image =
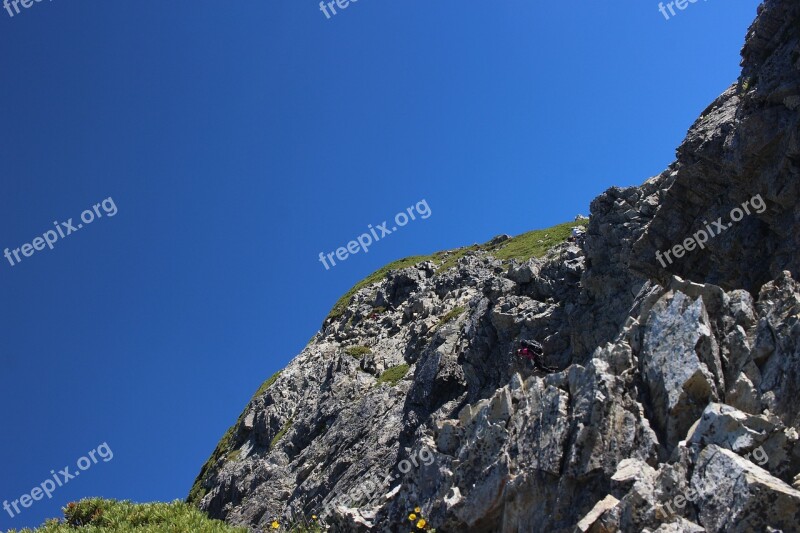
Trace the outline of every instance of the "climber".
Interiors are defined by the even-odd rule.
[[[539,342],[524,340],[520,342],[520,347],[517,352],[518,355],[531,361],[535,368],[547,373],[555,372],[558,370],[546,366],[542,361],[544,354],[543,348]]]
[[[583,227],[577,226],[578,227],[573,227],[571,231],[571,235],[568,239],[569,242],[574,242],[579,243],[583,238],[585,234],[585,231]]]
[[[532,361],[539,358],[543,355],[543,350],[542,345],[535,341],[522,340],[520,343],[521,348],[516,352],[521,356]]]

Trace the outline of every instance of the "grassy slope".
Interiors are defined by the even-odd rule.
[[[172,532],[215,533],[247,533],[247,529],[231,527],[220,521],[212,520],[192,506],[182,502],[140,504],[98,499],[87,499],[76,503],[71,503],[64,511],[64,520],[49,520],[37,529],[22,529],[21,533],[162,533]]]
[[[247,533],[249,529],[230,526],[221,521],[211,519],[193,506],[184,502],[138,504],[127,501],[118,501],[93,498],[70,504],[64,509],[64,520],[52,519],[36,529],[23,529],[18,533]],[[315,515],[292,523],[274,521],[267,527],[277,533],[321,533],[325,531]],[[17,533],[14,529],[7,533]]]
[[[191,489],[186,501],[193,505],[198,505],[200,501],[205,495],[206,491],[203,486],[203,482],[212,469],[223,456],[230,460],[237,460],[239,455],[233,448],[234,430],[241,421],[242,416],[244,416],[244,411],[236,423],[230,427],[219,442],[217,446],[210,457],[203,466]],[[278,378],[282,370],[276,373],[263,383],[253,397],[253,399],[263,394]]]
[[[547,229],[531,231],[494,245],[485,244],[463,247],[455,250],[438,252],[430,255],[412,256],[388,264],[358,283],[339,299],[327,318],[337,318],[342,315],[357,291],[382,280],[393,270],[405,268],[427,261],[438,263],[437,274],[442,273],[455,266],[460,258],[473,251],[486,251],[502,261],[514,260],[525,261],[533,257],[543,257],[549,249],[567,240],[574,226],[587,226],[589,219],[564,223]],[[238,458],[232,451],[234,424],[223,437],[212,455],[203,467],[187,499],[189,503],[196,505],[206,493],[201,482],[223,456],[231,460]],[[381,378],[386,378],[378,381],[394,384],[395,373],[402,374],[399,379],[405,375],[405,371],[397,367]],[[265,382],[255,396],[263,394],[278,377],[280,371]],[[446,317],[448,321],[463,312],[463,308],[451,311],[455,315]],[[284,434],[288,427],[284,427],[276,437],[275,443]]]
[[[342,315],[347,306],[356,292],[362,288],[380,281],[387,276],[390,271],[409,267],[428,260],[434,260],[442,252],[428,256],[415,256],[398,260],[383,267],[358,283],[339,299],[329,314],[329,318],[336,318]]]
[[[64,509],[65,520],[50,520],[37,529],[23,529],[20,533],[74,533],[82,531],[89,533],[158,533],[175,532],[218,533],[245,533],[246,529],[230,527],[222,522],[210,519],[195,508],[204,491],[200,483],[204,476],[217,461],[231,452],[234,425],[229,429],[200,473],[186,503],[181,502],[141,504],[98,499],[83,500]],[[385,278],[390,271],[405,268],[429,260],[438,263],[437,273],[443,272],[456,265],[457,261],[469,252],[483,250],[504,261],[514,259],[520,261],[544,256],[550,248],[563,242],[569,237],[571,229],[577,225],[586,225],[587,221],[566,223],[543,230],[535,230],[495,245],[475,245],[448,252],[440,252],[427,256],[416,256],[395,261],[375,272],[357,284],[337,302],[329,316],[334,318],[341,315],[357,291]],[[378,381],[394,384],[406,374],[408,365],[402,365],[385,371]],[[266,381],[259,389],[255,396],[263,394],[277,379],[279,372]],[[286,425],[273,440],[273,445],[287,431]]]
[[[425,256],[414,256],[396,261],[385,266],[358,283],[339,299],[327,317],[336,319],[342,315],[356,292],[385,278],[390,271],[409,267],[427,261],[438,263],[437,273],[441,273],[455,266],[460,258],[473,251],[486,251],[501,260],[507,261],[513,259],[520,261],[525,261],[533,257],[543,257],[549,249],[567,240],[571,233],[571,229],[576,226],[584,226],[588,225],[588,219],[565,223],[547,229],[531,231],[495,245],[475,245],[459,248],[453,251],[441,252]]]

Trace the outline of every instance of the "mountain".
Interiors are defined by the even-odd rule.
[[[593,201],[585,236],[569,241],[571,227],[587,224],[584,220],[513,238],[501,236],[486,244],[397,262],[368,277],[342,299],[306,348],[282,371],[263,385],[201,471],[188,500],[213,517],[257,531],[304,520],[329,525],[331,531],[541,532],[707,532],[800,531],[800,493],[791,486],[800,469],[800,284],[794,279],[800,272],[800,179],[800,5],[794,0],[766,0],[746,36],[740,78],[715,100],[692,126],[671,167],[638,187],[609,189]],[[522,340],[539,341],[552,372],[543,371],[517,352]]]

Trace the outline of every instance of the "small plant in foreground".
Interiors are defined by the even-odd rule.
[[[424,531],[430,533],[435,533],[435,529],[428,528],[428,523],[426,519],[422,516],[420,507],[415,507],[408,517],[411,523],[412,527],[412,533],[415,532]]]
[[[321,533],[327,530],[329,528],[323,525],[316,515],[312,515],[310,519],[305,517],[298,519],[293,519],[289,521],[284,525],[277,519],[272,521],[269,527],[269,530],[282,531],[289,533]]]
[[[127,501],[118,501],[93,498],[70,503],[63,510],[64,520],[50,519],[37,529],[24,529],[19,533],[78,533],[82,531],[88,533],[156,533],[170,531],[200,533],[246,533],[247,529],[231,527],[220,521],[210,519],[196,508],[183,502],[138,504]]]

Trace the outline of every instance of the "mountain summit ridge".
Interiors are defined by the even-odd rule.
[[[609,189],[593,201],[585,238],[556,244],[542,257],[502,260],[495,257],[503,242],[459,251],[451,268],[440,268],[444,255],[403,263],[360,284],[339,303],[304,351],[255,395],[200,474],[189,499],[213,517],[257,531],[332,509],[326,520],[333,531],[394,531],[407,525],[415,507],[435,531],[569,532],[800,531],[800,493],[791,486],[800,469],[800,417],[794,403],[800,392],[800,223],[800,141],[800,4],[786,0],[766,0],[750,28],[742,52],[742,75],[692,125],[671,167],[637,187]],[[758,194],[765,210],[750,214],[665,267],[655,253],[672,248]],[[547,364],[559,371],[545,375],[515,353],[521,339],[541,342]],[[363,491],[364,479],[390,479],[379,491]],[[424,452],[433,459],[401,469]]]

